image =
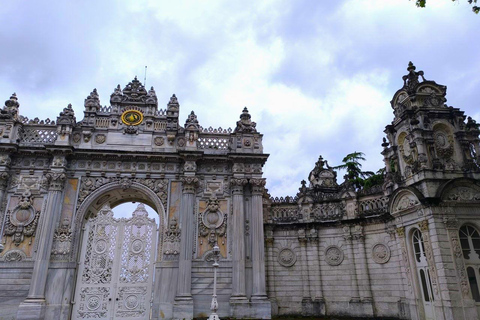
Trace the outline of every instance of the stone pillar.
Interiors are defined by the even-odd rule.
[[[6,214],[6,210],[2,211],[5,194],[6,189],[8,184],[8,180],[9,176],[7,172],[4,172],[0,173],[0,253],[2,252],[4,248],[2,243],[3,241],[3,233],[5,222]]]
[[[190,176],[182,178],[182,186],[183,190],[182,197],[180,217],[181,221],[181,236],[180,247],[178,279],[177,291],[174,306],[174,317],[180,319],[189,319],[193,318],[193,301],[191,293],[191,271],[193,250],[194,238],[194,217],[195,195],[195,190],[198,184],[198,178]]]
[[[307,236],[309,241],[309,247],[311,252],[311,256],[316,258],[312,264],[312,266],[315,270],[315,274],[311,273],[310,276],[310,283],[313,285],[315,282],[316,284],[313,291],[312,289],[312,294],[316,302],[317,301],[324,301],[322,287],[321,270],[319,260],[320,262],[320,255],[318,231],[316,229],[312,228]]]
[[[274,243],[273,230],[269,229],[267,229],[266,236],[265,240],[267,248],[267,270],[268,282],[267,280],[268,288],[268,298],[272,301],[276,300],[274,278],[275,280],[274,271],[274,264],[273,257]]]
[[[356,271],[353,246],[352,241],[352,236],[350,232],[350,227],[347,226],[343,228],[344,233],[344,237],[346,244],[348,252],[350,264],[351,274],[351,283],[352,291],[351,302],[359,302],[360,298],[357,278]]]
[[[434,259],[433,252],[431,244],[429,229],[429,225],[428,220],[422,220],[419,224],[423,239],[424,243],[426,257],[429,268],[431,281],[434,293],[435,300],[440,301],[441,297],[438,287],[438,278],[435,260]]]
[[[355,241],[355,253],[356,251],[355,261],[357,276],[357,280],[359,284],[360,296],[362,301],[371,302],[372,298],[370,279],[365,246],[365,237],[363,231],[363,227],[359,225],[356,225],[352,234],[352,236]]]
[[[267,299],[266,290],[265,267],[264,237],[263,222],[263,202],[262,200],[265,183],[265,179],[249,179],[252,186],[252,213],[251,218],[252,244],[251,253],[253,277],[253,287],[252,300],[263,300]]]
[[[245,223],[244,200],[243,191],[244,193],[244,187],[248,180],[244,179],[232,178],[231,181],[233,212],[232,257],[233,266],[232,267],[232,291],[231,302],[240,301],[247,301],[246,295],[245,274],[245,236],[244,227]]]
[[[309,271],[309,267],[307,251],[307,239],[305,234],[305,230],[301,229],[298,231],[299,235],[298,240],[300,244],[301,254],[302,259],[301,260],[301,267],[302,273],[301,275],[303,292],[302,295],[302,304],[311,302],[310,290]]]
[[[63,196],[63,189],[65,184],[66,176],[63,171],[57,171],[45,174],[48,182],[48,195],[45,210],[42,214],[41,224],[41,228],[38,229],[35,241],[38,243],[35,258],[32,277],[28,295],[25,301],[20,304],[17,314],[17,319],[44,319],[46,302],[45,299],[45,290],[53,239],[54,234],[61,212]]]

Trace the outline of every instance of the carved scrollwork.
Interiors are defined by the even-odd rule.
[[[249,181],[252,186],[252,193],[257,194],[263,194],[263,193],[265,189],[266,180],[264,179],[249,179]]]
[[[4,235],[11,236],[13,243],[18,247],[25,237],[32,237],[35,233],[40,213],[39,211],[35,212],[33,205],[33,201],[31,197],[31,192],[27,189],[22,195],[18,205],[12,211],[8,210],[6,216]]]
[[[48,190],[53,191],[62,191],[64,187],[65,183],[66,177],[65,173],[61,172],[50,172],[52,173],[48,173],[45,175],[46,181],[46,185],[48,186]]]
[[[188,177],[184,177],[181,179],[182,183],[183,192],[186,193],[194,193],[199,184],[199,179],[196,177],[192,177],[186,176]]]
[[[213,247],[217,242],[218,237],[222,237],[225,236],[227,225],[227,214],[225,214],[220,211],[219,202],[215,196],[212,196],[207,203],[207,207],[205,211],[199,214],[198,222],[199,226],[199,235],[203,237],[208,237],[209,246]]]
[[[248,180],[243,178],[232,178],[230,181],[230,183],[231,189],[233,193],[242,194],[244,186],[248,183]]]
[[[176,219],[172,218],[168,229],[165,234],[164,241],[164,260],[176,260],[179,254],[180,250],[180,242],[181,238],[180,237],[181,233]]]
[[[7,251],[4,256],[4,261],[9,262],[16,262],[21,261],[26,259],[26,255],[23,251],[15,249],[13,249],[8,251]]]
[[[164,179],[143,179],[137,178],[101,177],[87,177],[82,180],[80,187],[78,200],[77,205],[77,209],[81,204],[92,192],[106,184],[110,183],[114,183],[118,184],[122,188],[127,189],[131,187],[134,182],[139,183],[147,187],[155,193],[160,199],[165,209],[167,206],[168,184],[168,180]]]
[[[52,254],[52,260],[59,260],[66,259],[71,251],[72,237],[72,231],[70,228],[70,221],[68,218],[64,218],[59,228],[55,231],[53,239]]]

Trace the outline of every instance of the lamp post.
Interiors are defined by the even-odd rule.
[[[214,279],[213,292],[211,304],[211,308],[212,312],[208,319],[209,320],[220,320],[219,316],[216,313],[218,309],[218,304],[216,292],[217,269],[219,266],[218,262],[219,258],[220,251],[218,246],[216,242],[213,248],[213,257],[214,261],[213,265],[214,271]]]

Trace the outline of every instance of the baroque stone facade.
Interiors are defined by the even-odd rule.
[[[0,280],[0,316],[21,319],[60,319],[117,318],[188,319],[208,315],[213,283],[213,246],[218,245],[220,252],[217,295],[220,317],[268,319],[277,315],[348,316],[408,319],[476,319],[480,314],[480,189],[479,126],[458,109],[445,105],[446,87],[424,79],[424,73],[410,64],[401,89],[396,92],[391,102],[395,119],[386,128],[382,154],[385,160],[384,183],[366,189],[357,187],[348,181],[338,182],[336,171],[321,157],[294,197],[271,198],[266,189],[262,169],[268,157],[263,153],[262,138],[245,107],[234,129],[202,128],[193,110],[183,126],[179,125],[179,100],[173,94],[165,109],[159,109],[155,89],[147,90],[136,78],[122,89],[119,85],[111,95],[109,106],[101,106],[96,89],[86,98],[83,120],[78,121],[70,104],[55,120],[30,120],[20,115],[17,96],[13,94],[0,112],[0,221],[1,225]],[[141,205],[130,219],[114,219],[110,208],[131,200],[152,206],[159,216],[158,233]]]

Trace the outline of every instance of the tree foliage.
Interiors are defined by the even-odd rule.
[[[362,171],[362,166],[361,161],[366,161],[365,154],[361,152],[356,152],[356,151],[345,156],[342,160],[343,164],[333,167],[335,169],[339,169],[346,170],[345,180],[352,184],[358,189],[368,189],[376,185],[382,184],[384,180],[385,168],[383,168],[374,173],[370,171]]]
[[[477,4],[477,0],[467,0],[468,3],[472,5],[472,11],[477,14],[480,12],[480,7],[475,5]],[[426,0],[416,0],[416,6],[419,7],[424,8],[426,5]],[[454,2],[460,0],[451,0]]]

